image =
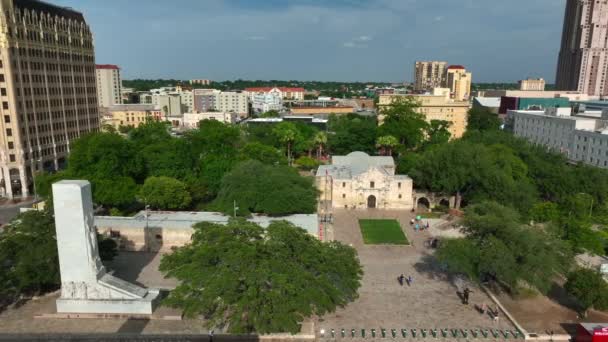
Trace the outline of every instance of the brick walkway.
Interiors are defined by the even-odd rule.
[[[390,329],[396,329],[399,337],[402,328],[430,329],[434,328],[497,329],[514,329],[503,313],[497,323],[488,316],[483,316],[474,309],[473,304],[492,304],[491,299],[477,287],[471,286],[472,292],[469,306],[462,305],[456,293],[457,289],[433,261],[431,251],[424,246],[424,241],[430,236],[425,232],[415,233],[408,223],[412,217],[411,213],[400,211],[383,211],[369,210],[365,211],[339,210],[335,212],[334,232],[336,240],[352,245],[357,249],[365,273],[359,293],[360,297],[356,301],[332,314],[327,315],[318,320],[316,325],[318,338],[320,329],[325,329],[327,340],[330,329],[335,329],[337,338],[341,329],[345,328],[347,338],[351,340],[350,331],[355,328],[359,337],[361,328],[366,328],[368,339],[372,328],[376,329],[378,337],[382,327],[387,330],[387,338],[391,338]],[[391,218],[398,219],[412,246],[382,246],[364,245],[358,223],[358,218]],[[414,277],[412,287],[398,285],[397,278],[401,273]],[[457,338],[447,338],[453,341]]]

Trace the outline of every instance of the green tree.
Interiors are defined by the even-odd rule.
[[[587,317],[587,311],[591,308],[602,310],[608,309],[608,285],[599,272],[587,269],[577,269],[569,274],[564,287],[569,294],[576,298],[581,308],[582,317]]]
[[[93,198],[94,202],[107,207],[111,207],[124,208],[134,203],[136,199],[136,195],[138,190],[138,186],[132,178],[126,177],[119,177],[112,179],[102,179],[96,180],[93,184]]]
[[[69,156],[68,171],[75,177],[86,179],[94,182],[98,179],[110,179],[120,177],[130,177],[137,179],[142,178],[144,170],[141,158],[136,152],[136,150],[131,142],[116,134],[108,133],[92,133],[78,139],[74,142]]]
[[[545,222],[556,221],[560,217],[559,208],[557,204],[552,202],[537,202],[530,210],[530,218],[535,221],[543,223]]]
[[[390,135],[385,135],[387,136],[381,136],[377,138],[376,143],[376,147],[379,148],[380,155],[388,156],[392,156],[393,150],[393,149],[399,145],[399,141],[394,136]]]
[[[183,209],[187,208],[191,202],[191,196],[187,190],[186,185],[182,182],[173,178],[161,176],[161,177],[148,177],[139,191],[139,196],[140,201],[147,204],[156,209],[170,210]]]
[[[266,165],[254,160],[249,160],[238,164],[222,179],[221,188],[212,206],[218,210],[228,214],[232,214],[235,200],[239,209],[237,215],[248,215],[252,213],[262,213],[270,215],[285,215],[299,213],[314,213],[316,208],[317,191],[311,178],[306,178],[299,175],[295,169],[287,166]]]
[[[572,255],[568,246],[543,230],[521,226],[519,214],[515,210],[501,205],[495,202],[484,202],[467,207],[464,222],[466,237],[480,252],[470,261],[470,265],[476,265],[477,269],[472,273],[483,277],[487,275],[494,277],[511,287],[516,292],[523,286],[535,288],[545,294],[551,287],[553,279],[557,276],[565,273],[572,263]],[[449,253],[441,252],[444,262],[451,263]],[[455,255],[456,260],[462,263],[463,255]]]
[[[318,160],[319,159],[324,156],[323,155],[324,149],[327,144],[328,140],[327,135],[325,132],[318,132],[314,137],[314,143],[317,148],[317,152],[316,156]]]
[[[391,104],[380,109],[380,115],[384,117],[383,121],[379,128],[379,134],[383,136],[391,135],[397,138],[400,144],[407,149],[415,149],[421,145],[424,140],[426,130],[428,125],[423,114],[419,112],[420,105],[416,100],[411,97],[401,97],[394,100]]]
[[[425,130],[427,138],[426,145],[432,145],[445,144],[450,140],[451,134],[449,131],[449,127],[452,123],[448,121],[438,120],[431,120]]]
[[[361,151],[370,154],[376,153],[377,125],[375,118],[361,116],[356,114],[339,115],[330,115],[328,124],[330,133],[328,136],[328,148],[333,155],[345,155],[354,151]]]
[[[501,121],[497,114],[493,113],[486,108],[481,108],[475,107],[469,110],[468,117],[467,130],[477,130],[481,131],[490,130],[498,130],[501,125]]]
[[[307,170],[311,170],[315,169],[319,166],[319,162],[315,159],[307,156],[302,156],[295,160],[295,165],[302,169]]]
[[[7,298],[15,298],[19,295],[33,295],[57,288],[60,284],[59,267],[54,220],[51,214],[44,211],[28,211],[19,215],[0,230],[0,297]]]
[[[257,142],[247,143],[240,151],[240,159],[245,160],[251,159],[252,160],[257,160],[263,163],[272,165],[287,164],[287,160],[283,155],[281,151],[272,146],[267,145]]]
[[[291,165],[292,161],[292,149],[295,142],[300,138],[300,134],[297,128],[293,123],[287,122],[283,122],[276,125],[273,129],[273,133],[280,142],[286,147],[286,151],[289,164]]]
[[[189,176],[196,174],[197,170],[196,166],[196,157],[193,152],[189,141],[182,139],[172,138],[169,140],[149,144],[141,149],[141,155],[143,159],[147,176],[164,176],[184,180]]]
[[[280,115],[278,111],[274,110],[270,110],[270,111],[265,112],[261,114],[260,115],[261,118],[275,118],[280,117]]]
[[[163,257],[159,269],[168,277],[179,279],[179,284],[170,294],[166,301],[169,305],[181,308],[187,317],[205,316],[207,327],[226,326],[229,333],[257,333],[262,334],[283,332],[298,333],[303,320],[314,315],[321,316],[356,299],[362,275],[362,270],[354,249],[337,242],[324,243],[311,236],[304,230],[284,221],[273,222],[265,229],[241,219],[233,219],[226,225],[207,223],[196,224],[191,244],[178,248],[173,253]]]

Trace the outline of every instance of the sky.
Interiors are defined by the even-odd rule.
[[[415,60],[443,60],[451,64],[463,65],[472,72],[474,82],[513,82],[526,77],[544,77],[549,83],[554,81],[566,0],[171,0],[46,0],[58,5],[68,6],[83,12],[94,34],[97,64],[119,64],[125,79],[140,78],[158,78],[230,80],[235,79],[412,82]]]

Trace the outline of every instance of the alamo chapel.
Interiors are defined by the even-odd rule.
[[[370,156],[363,152],[353,152],[345,156],[332,156],[332,164],[319,166],[316,176],[316,184],[321,193],[320,201],[329,201],[334,208],[362,209],[367,208],[394,209],[412,209],[414,204],[413,197],[413,182],[411,178],[405,175],[395,175],[395,162],[391,156]]]

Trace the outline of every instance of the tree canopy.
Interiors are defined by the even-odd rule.
[[[239,209],[237,215],[248,215],[252,213],[264,213],[270,215],[285,215],[299,213],[312,213],[316,211],[316,205],[317,191],[313,183],[312,179],[300,176],[295,169],[280,165],[266,165],[254,160],[250,160],[240,163],[222,179],[220,191],[212,207],[228,214],[232,214],[235,200]]]
[[[407,149],[414,149],[421,146],[425,138],[425,132],[428,126],[424,114],[420,113],[419,109],[420,105],[413,97],[398,97],[390,104],[380,109],[380,115],[383,116],[383,121],[379,128],[379,134],[384,136],[389,135],[394,137]]]
[[[588,309],[593,308],[601,310],[605,310],[608,309],[608,284],[599,272],[588,269],[578,269],[571,272],[568,276],[564,287],[569,294],[576,298],[581,308],[581,312],[585,318]]]
[[[447,240],[440,245],[437,254],[438,259],[448,266],[449,271],[466,274],[473,279],[481,279],[492,278],[497,279],[508,285],[515,292],[525,288],[531,287],[545,293],[549,290],[555,277],[568,271],[572,261],[571,251],[565,243],[542,229],[533,227],[524,227],[520,222],[519,214],[514,210],[494,202],[483,202],[466,208],[464,226],[466,237],[461,239]]]
[[[167,277],[176,278],[181,282],[165,301],[170,305],[181,308],[187,317],[203,315],[209,328],[223,327],[230,333],[255,333],[299,332],[301,321],[313,315],[323,315],[356,299],[362,272],[355,250],[338,242],[322,243],[305,231],[285,221],[272,222],[267,229],[240,219],[233,219],[226,225],[207,223],[196,224],[191,244],[179,248],[162,258],[159,270]]]
[[[168,210],[187,209],[191,202],[191,197],[184,183],[176,179],[162,176],[160,177],[151,177],[147,178],[140,190],[139,195],[140,201],[146,203],[155,209]]]

